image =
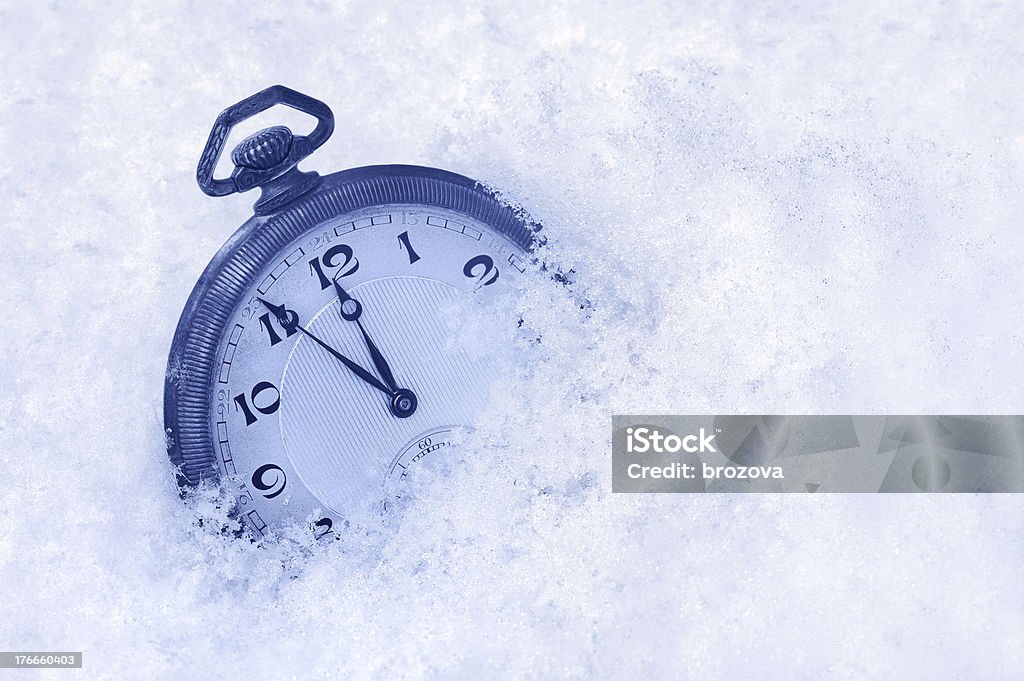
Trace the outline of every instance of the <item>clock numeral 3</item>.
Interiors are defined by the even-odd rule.
[[[482,254],[469,259],[463,268],[463,272],[466,277],[477,279],[479,286],[487,286],[493,284],[499,277],[499,272],[490,256]]]
[[[404,247],[407,252],[409,259],[409,265],[413,264],[421,259],[412,246],[410,242],[408,231],[405,231],[398,236],[398,240],[400,241],[400,247]]]
[[[323,291],[332,285],[332,278],[327,275],[326,270],[337,269],[338,271],[333,278],[344,277],[355,273],[359,267],[359,261],[354,256],[352,248],[345,244],[339,244],[328,249],[322,256],[314,258],[309,261],[311,276],[317,277]]]
[[[285,473],[281,467],[275,464],[266,464],[256,469],[251,477],[251,481],[254,487],[261,492],[265,498],[270,499],[277,497],[285,488],[287,482],[287,478]]]
[[[280,392],[273,384],[264,381],[256,384],[251,391],[250,399],[254,408],[261,414],[268,415],[275,413],[280,408]],[[254,414],[244,393],[235,396],[236,411],[242,411],[245,417],[246,426],[250,426],[257,421],[258,417]],[[257,400],[266,402],[266,398],[260,396],[271,391],[273,395],[273,401],[261,407]]]

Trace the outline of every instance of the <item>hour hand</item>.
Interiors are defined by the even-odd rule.
[[[341,311],[341,317],[347,321],[358,321],[362,313],[362,305],[350,296],[336,279],[332,281],[338,297]]]
[[[362,309],[361,304],[347,293],[337,280],[333,281],[339,300],[341,317],[347,321],[355,321],[362,335],[375,367],[386,384],[390,387],[393,392],[398,390],[397,383],[391,370],[383,355],[367,333],[360,320]]]

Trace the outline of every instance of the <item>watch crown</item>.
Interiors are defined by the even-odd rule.
[[[232,160],[236,166],[257,170],[268,170],[278,165],[287,158],[292,147],[293,135],[289,128],[282,126],[274,126],[258,132],[246,138],[236,146],[232,153]]]

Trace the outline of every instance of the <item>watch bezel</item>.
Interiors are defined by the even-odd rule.
[[[178,484],[184,488],[220,478],[209,420],[218,350],[229,318],[256,281],[261,271],[293,240],[320,223],[347,212],[378,205],[410,203],[453,210],[483,222],[524,252],[532,251],[538,226],[476,181],[456,173],[428,167],[404,165],[378,165],[345,170],[324,177],[316,189],[274,213],[251,217],[234,233],[211,260],[192,291],[179,320],[171,347],[165,379],[164,418],[167,452],[176,469]]]

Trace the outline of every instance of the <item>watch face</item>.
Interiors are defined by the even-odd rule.
[[[394,204],[355,211],[320,224],[278,253],[229,320],[220,347],[222,366],[209,419],[227,473],[240,475],[244,487],[239,502],[251,507],[246,515],[257,531],[278,518],[318,507],[341,518],[379,497],[385,476],[401,475],[426,454],[448,444],[458,428],[470,426],[495,377],[488,363],[475,361],[453,336],[456,310],[472,309],[472,297],[482,303],[525,267],[523,260],[484,224],[449,210]]]
[[[467,350],[464,335],[466,315],[478,314],[526,270],[526,253],[519,243],[468,211],[420,203],[396,202],[359,207],[310,222],[261,258],[233,295],[233,306],[212,327],[205,422],[213,469],[236,495],[238,517],[258,536],[287,521],[309,522],[316,536],[328,536],[346,520],[383,505],[387,480],[401,482],[419,462],[442,456],[462,429],[473,427],[498,371],[481,353]],[[232,270],[231,257],[220,269]]]

